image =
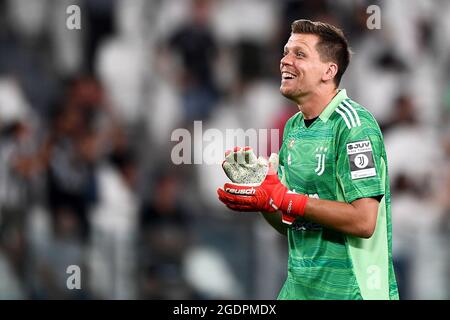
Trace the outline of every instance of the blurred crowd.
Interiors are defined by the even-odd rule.
[[[343,0],[337,1],[245,0],[0,0],[0,299],[275,299],[287,273],[287,246],[285,238],[273,231],[258,214],[237,214],[225,209],[216,198],[216,190],[226,179],[219,164],[173,164],[170,152],[177,142],[170,138],[175,128],[185,128],[192,133],[191,147],[206,146],[202,136],[193,135],[193,121],[202,121],[203,129],[282,129],[286,120],[299,110],[279,94],[279,61],[293,20],[303,18],[328,22],[343,28],[355,53],[340,86],[354,99],[369,109],[381,125],[387,150],[392,196],[394,261],[401,299],[450,299],[450,89],[450,2],[446,0]],[[81,30],[68,30],[66,7],[75,4],[81,8]],[[367,29],[367,6],[374,4],[381,8],[381,29]],[[69,265],[79,265],[81,272],[81,290],[68,290],[67,283]]]

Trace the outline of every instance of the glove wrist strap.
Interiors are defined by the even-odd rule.
[[[284,213],[293,217],[297,217],[298,216],[303,217],[306,206],[307,200],[308,202],[309,197],[305,195],[288,192],[284,196],[283,200],[280,207],[280,210]]]

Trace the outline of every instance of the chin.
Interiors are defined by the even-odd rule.
[[[280,88],[280,93],[285,97],[289,99],[291,99],[293,96],[293,92],[286,88],[282,86]]]
[[[286,88],[282,85],[281,84],[279,91],[280,89],[280,93],[283,95],[286,95],[288,91],[287,88]]]

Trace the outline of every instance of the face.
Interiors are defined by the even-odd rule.
[[[283,95],[289,99],[298,102],[314,90],[324,80],[329,64],[321,61],[319,54],[316,49],[316,45],[319,40],[318,36],[311,34],[300,34],[292,33],[284,48],[284,57],[280,60],[281,83],[280,90]]]

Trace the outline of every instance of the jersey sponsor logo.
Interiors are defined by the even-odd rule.
[[[347,153],[349,157],[350,164],[350,168],[352,180],[357,179],[376,176],[376,171],[374,163],[373,158],[372,148],[370,140],[365,140],[347,144]]]
[[[326,156],[327,148],[321,147],[320,148],[316,148],[316,155],[315,155],[317,159],[317,166],[315,169],[316,174],[319,176],[320,176],[324,173],[325,167],[325,160]]]
[[[226,188],[226,192],[237,195],[254,195],[256,192],[257,191],[253,188],[247,189],[229,188]]]
[[[351,104],[345,100],[341,102],[341,103],[336,109],[336,111],[343,119],[348,129],[361,126],[361,122],[359,116],[357,112]]]
[[[292,229],[295,231],[318,231],[322,230],[323,227],[319,224],[312,222],[300,219],[297,219],[292,225]]]
[[[351,143],[347,144],[347,152],[348,154],[352,154],[370,151],[372,151],[371,144],[369,140],[365,141],[363,141]]]

